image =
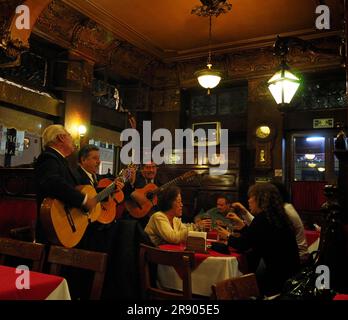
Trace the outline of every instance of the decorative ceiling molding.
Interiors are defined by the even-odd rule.
[[[262,37],[251,39],[242,40],[233,42],[219,44],[211,47],[212,53],[214,55],[226,54],[229,53],[254,49],[261,48],[272,47],[278,35],[283,37],[288,36],[299,37],[304,40],[314,40],[319,38],[335,36],[340,36],[342,31],[330,31],[323,33],[324,32],[319,33],[312,29],[306,29],[293,32],[270,35],[266,37]],[[182,61],[189,60],[206,56],[209,46],[197,48],[190,50],[184,50],[176,52],[176,56],[168,57],[164,57],[163,60],[166,63]]]
[[[34,30],[35,34],[66,49],[70,52],[76,54],[89,61],[102,66],[107,66],[108,70],[118,74],[127,78],[131,77],[149,83],[147,72],[148,67],[156,58],[137,48],[123,40],[117,39],[113,33],[107,30],[98,23],[85,16],[61,1],[54,0],[47,8],[39,18]]]
[[[107,29],[115,34],[119,38],[128,42],[139,48],[144,50],[149,53],[157,57],[162,59],[163,55],[163,51],[157,46],[150,41],[147,37],[136,31],[132,27],[121,21],[112,15],[101,7],[95,5],[87,0],[80,1],[68,0],[61,0],[65,3],[76,10],[84,14],[88,17],[102,25]]]
[[[34,26],[38,18],[42,12],[52,0],[34,0],[18,1],[16,0],[8,2],[8,1],[0,3],[1,10],[4,10],[0,19],[0,49],[2,49],[8,57],[15,60],[8,63],[2,64],[1,67],[11,67],[16,65],[20,65],[20,59],[22,52],[23,52],[29,49],[29,39]],[[16,8],[20,5],[26,6],[29,10],[29,29],[23,28],[21,29],[17,28],[17,19],[20,15],[16,13]]]
[[[112,31],[106,29],[104,21],[100,23],[78,11],[76,3],[81,4],[80,0],[73,4],[71,0],[54,0],[40,16],[34,30],[35,34],[61,46],[68,50],[94,62],[98,66],[105,66],[109,72],[130,79],[136,79],[154,88],[173,87],[191,87],[196,85],[196,79],[193,73],[205,64],[207,47],[180,51],[177,56],[168,57],[168,53],[161,53],[162,59],[158,59],[158,51],[155,56],[145,49],[141,49],[123,38],[119,37]],[[271,35],[266,37],[262,37],[223,44],[213,47],[213,60],[215,65],[225,71],[225,81],[229,81],[266,76],[273,74],[277,66],[277,60],[273,55],[272,47],[277,35]],[[322,55],[311,57],[304,53],[293,54],[288,57],[295,60],[289,63],[293,66],[298,66],[300,70],[315,70],[321,68],[337,68],[340,64],[340,57],[329,57]],[[280,36],[293,36],[300,37],[305,40],[311,40],[321,46],[323,39],[328,39],[327,46],[333,47],[337,45],[341,35],[340,31],[315,32],[311,29],[305,29],[294,32],[284,33]],[[93,12],[97,11],[93,6]]]
[[[63,2],[104,26],[118,37],[147,52],[167,63],[188,60],[201,57],[206,56],[209,46],[199,47],[193,49],[177,51],[178,50],[169,50],[161,47],[123,21],[113,15],[102,7],[88,0],[62,0]],[[213,54],[224,54],[237,51],[246,50],[263,47],[272,46],[278,34],[277,34],[261,37],[248,39],[231,42],[222,43],[210,46]],[[290,36],[299,37],[308,40],[339,34],[342,31],[336,31],[320,32],[316,29],[305,29],[292,32],[282,33],[278,35],[285,36]]]

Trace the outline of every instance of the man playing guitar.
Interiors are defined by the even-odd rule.
[[[161,186],[162,184],[157,177],[157,165],[152,161],[143,165],[140,171],[137,175],[133,187],[126,186],[124,190],[125,196],[125,200],[129,202],[131,193],[136,189],[140,189],[151,183],[153,183],[158,186]],[[156,204],[151,210],[150,213],[143,217],[138,219],[143,228],[145,228],[150,217],[152,213],[158,211]],[[129,219],[134,219],[128,212],[124,212],[124,218]]]
[[[79,166],[75,173],[80,185],[87,185],[89,184],[95,188],[98,186],[98,171],[100,163],[100,152],[98,147],[94,145],[84,145],[79,151],[78,156]],[[83,238],[80,243],[80,247],[87,248],[90,250],[106,252],[111,254],[112,248],[112,243],[113,235],[116,230],[114,221],[108,224],[103,224],[97,221],[90,223]],[[116,193],[123,189],[124,185],[120,180],[116,180]],[[132,179],[134,182],[135,176],[135,171],[134,169]],[[112,204],[116,207],[116,202]]]
[[[71,134],[61,125],[51,125],[43,131],[42,141],[44,150],[38,158],[35,164],[35,179],[37,192],[38,216],[36,230],[36,241],[44,243],[48,243],[47,237],[44,231],[39,217],[41,204],[45,198],[49,197],[57,199],[72,207],[81,208],[87,211],[93,208],[97,203],[95,199],[91,198],[77,190],[75,188],[79,183],[69,167],[66,157],[70,155],[74,152],[75,148]]]

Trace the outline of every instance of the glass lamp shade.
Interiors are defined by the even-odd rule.
[[[208,67],[207,69],[200,70],[194,73],[197,78],[199,83],[203,88],[210,89],[215,88],[219,83],[222,77],[222,72],[217,70],[212,70],[212,69]]]
[[[78,128],[78,132],[80,136],[84,136],[86,134],[87,130],[86,126],[82,125],[81,124]]]
[[[268,87],[277,104],[289,104],[297,91],[299,87],[300,83],[300,79],[293,74],[289,70],[281,69],[273,75],[273,76],[268,82]]]
[[[316,155],[314,154],[305,154],[305,159],[309,160],[313,160],[314,159]]]

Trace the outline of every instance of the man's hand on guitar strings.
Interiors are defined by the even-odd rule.
[[[124,183],[118,179],[115,179],[116,192],[117,192],[121,191],[124,187]]]

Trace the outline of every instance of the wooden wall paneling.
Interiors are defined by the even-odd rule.
[[[216,197],[221,194],[225,194],[229,196],[232,201],[239,201],[240,195],[240,156],[241,152],[239,147],[229,147],[229,168],[225,174],[219,176],[213,175],[209,175],[209,167],[206,165],[189,165],[183,164],[179,165],[163,165],[158,168],[158,178],[164,183],[177,177],[191,170],[195,171],[200,174],[193,180],[180,183],[177,185],[181,188],[184,207],[182,220],[185,222],[191,222],[196,214],[203,210],[205,211],[216,206]]]
[[[34,172],[34,168],[0,168],[0,197],[11,196],[9,197],[30,198],[35,198],[36,193],[35,189]]]

